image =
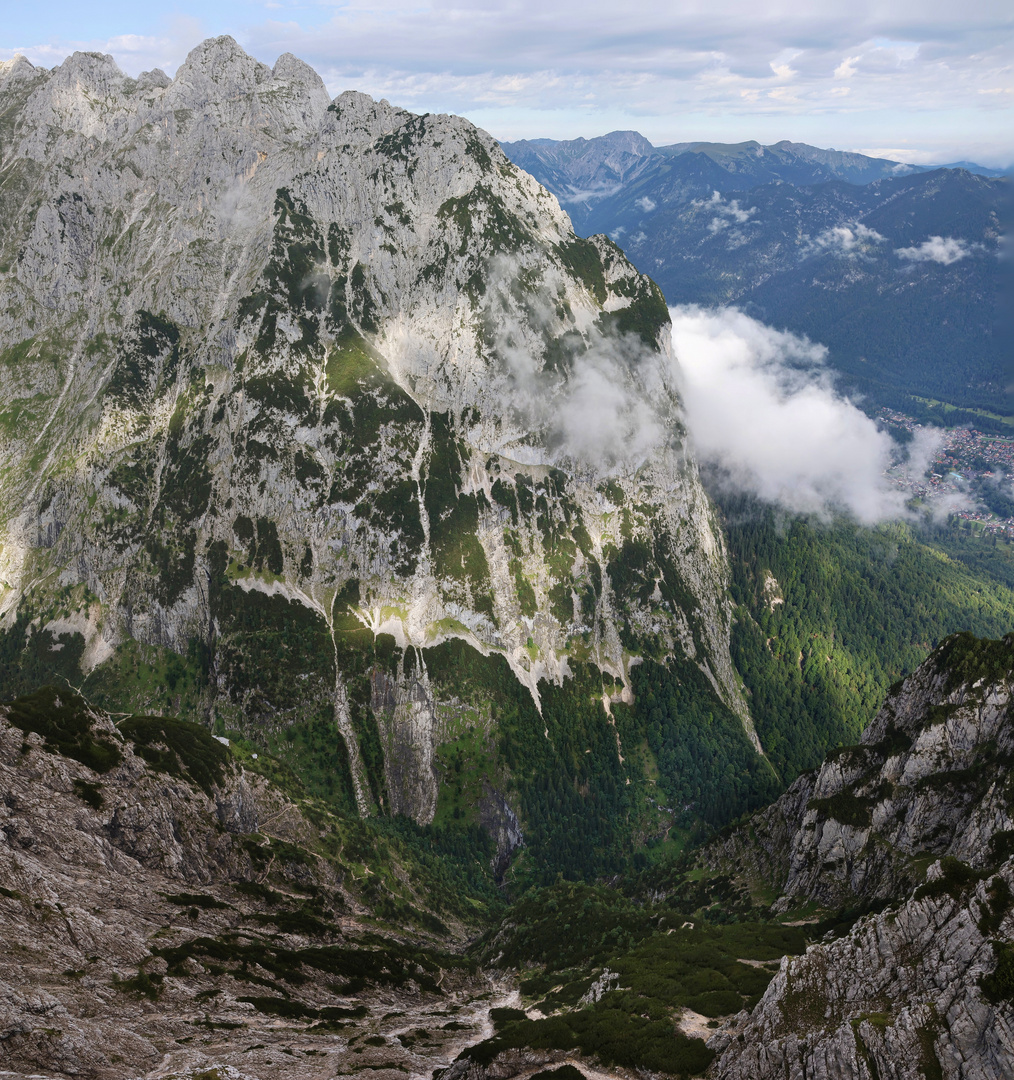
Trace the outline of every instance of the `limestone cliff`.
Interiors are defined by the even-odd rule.
[[[783,891],[775,907],[783,911],[814,901],[825,907],[869,905],[877,912],[860,919],[846,936],[813,944],[801,958],[787,958],[756,1009],[710,1043],[723,1051],[710,1072],[723,1080],[757,1080],[785,1076],[875,1078],[959,1077],[980,1080],[1014,1076],[1014,788],[1009,770],[1014,759],[1014,636],[993,643],[958,634],[943,644],[916,673],[894,690],[858,745],[834,752],[817,773],[802,777],[780,800],[706,854],[707,861],[755,879],[758,867],[767,867]]]
[[[402,655],[456,636],[484,654],[501,654],[538,703],[540,679],[560,684],[574,663],[592,662],[626,686],[639,656],[689,656],[755,737],[728,656],[727,564],[720,533],[685,443],[663,297],[606,238],[578,239],[554,197],[507,160],[492,138],[458,117],[411,114],[351,91],[332,101],[316,73],[288,54],[269,69],[221,37],[196,47],[171,81],[158,70],[130,80],[104,55],[78,53],[50,72],[19,58],[0,65],[0,448],[0,627],[24,648],[77,650],[82,675],[118,668],[131,641],[197,658],[198,713],[236,725],[281,724],[328,707],[347,748],[357,807],[367,814],[381,796],[364,758],[356,712],[371,701],[350,689],[349,634],[389,635]],[[397,807],[426,822],[435,808],[433,757],[438,695],[422,665],[393,676],[378,719],[400,763]]]

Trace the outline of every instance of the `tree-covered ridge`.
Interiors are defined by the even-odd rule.
[[[1014,626],[1014,595],[1011,591],[1014,552],[1003,540],[971,538],[946,527],[916,529],[899,523],[868,529],[842,520],[831,523],[785,519],[746,500],[722,497],[733,569],[732,591],[737,608],[733,636],[733,657],[748,689],[750,705],[763,745],[784,783],[817,764],[835,745],[856,742],[892,684],[915,669],[936,643],[957,630],[998,638]]]

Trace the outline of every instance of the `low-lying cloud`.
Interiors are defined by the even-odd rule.
[[[720,193],[716,190],[709,200],[695,200],[694,205],[715,211],[716,215],[711,221],[708,227],[711,233],[718,233],[733,224],[741,225],[747,223],[757,211],[756,207],[745,209],[741,208],[738,200],[724,201]]]
[[[589,465],[604,473],[616,467],[642,463],[666,438],[663,425],[651,407],[646,404],[641,387],[631,377],[643,358],[643,347],[638,339],[600,337],[582,357],[569,381],[565,396],[555,403],[551,440],[571,458]]]
[[[861,223],[855,223],[850,226],[841,226],[830,228],[817,236],[813,242],[817,248],[847,254],[862,252],[874,245],[884,242],[885,237]]]
[[[488,328],[508,383],[503,387],[501,405],[508,405],[515,430],[538,434],[554,460],[600,476],[637,469],[672,437],[666,418],[657,411],[660,403],[665,414],[665,392],[661,385],[670,375],[666,362],[637,335],[603,330],[594,324],[579,332],[573,329],[559,337],[556,292],[545,286],[525,294],[519,305],[513,285],[526,269],[516,257],[502,256],[489,263],[488,294],[500,293],[496,316]],[[546,330],[554,341],[553,362],[546,364]]]
[[[794,512],[824,514],[845,509],[866,525],[905,514],[906,493],[890,487],[883,475],[891,460],[893,441],[868,417],[835,390],[830,371],[824,366],[827,348],[796,335],[771,328],[737,310],[684,306],[671,309],[674,349],[679,365],[689,430],[700,461],[715,466],[724,483]]]
[[[933,262],[949,265],[966,257],[972,252],[968,243],[962,239],[951,237],[932,236],[918,246],[895,249],[895,254],[901,259],[913,262]]]

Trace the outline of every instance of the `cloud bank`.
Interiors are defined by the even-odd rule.
[[[861,223],[856,223],[851,226],[840,226],[827,229],[815,238],[814,245],[818,248],[845,254],[851,254],[865,251],[875,244],[884,242],[885,237]]]
[[[826,348],[790,333],[776,330],[734,309],[704,309],[687,305],[670,309],[688,425],[700,462],[714,466],[727,484],[794,512],[824,514],[845,509],[866,525],[905,514],[905,494],[889,487],[883,475],[892,458],[892,440],[867,416],[836,392],[825,364]]]
[[[895,249],[895,253],[899,258],[916,263],[921,262],[935,262],[945,265],[949,265],[964,258],[970,254],[970,248],[967,242],[959,238],[935,236],[931,236],[928,240],[917,246]]]

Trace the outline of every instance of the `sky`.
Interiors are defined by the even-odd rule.
[[[701,139],[728,142],[755,139],[765,143],[786,139],[924,164],[966,160],[1002,167],[1014,162],[1014,5],[1008,0],[837,0],[804,4],[780,0],[475,0],[214,0],[167,0],[18,4],[5,0],[0,29],[0,60],[21,52],[33,62],[51,68],[77,48],[111,53],[128,75],[158,66],[171,75],[192,47],[205,37],[229,33],[251,54],[271,65],[282,52],[292,52],[316,68],[333,94],[354,88],[414,111],[461,113],[500,139],[592,137],[617,129],[636,129],[657,145]]]

